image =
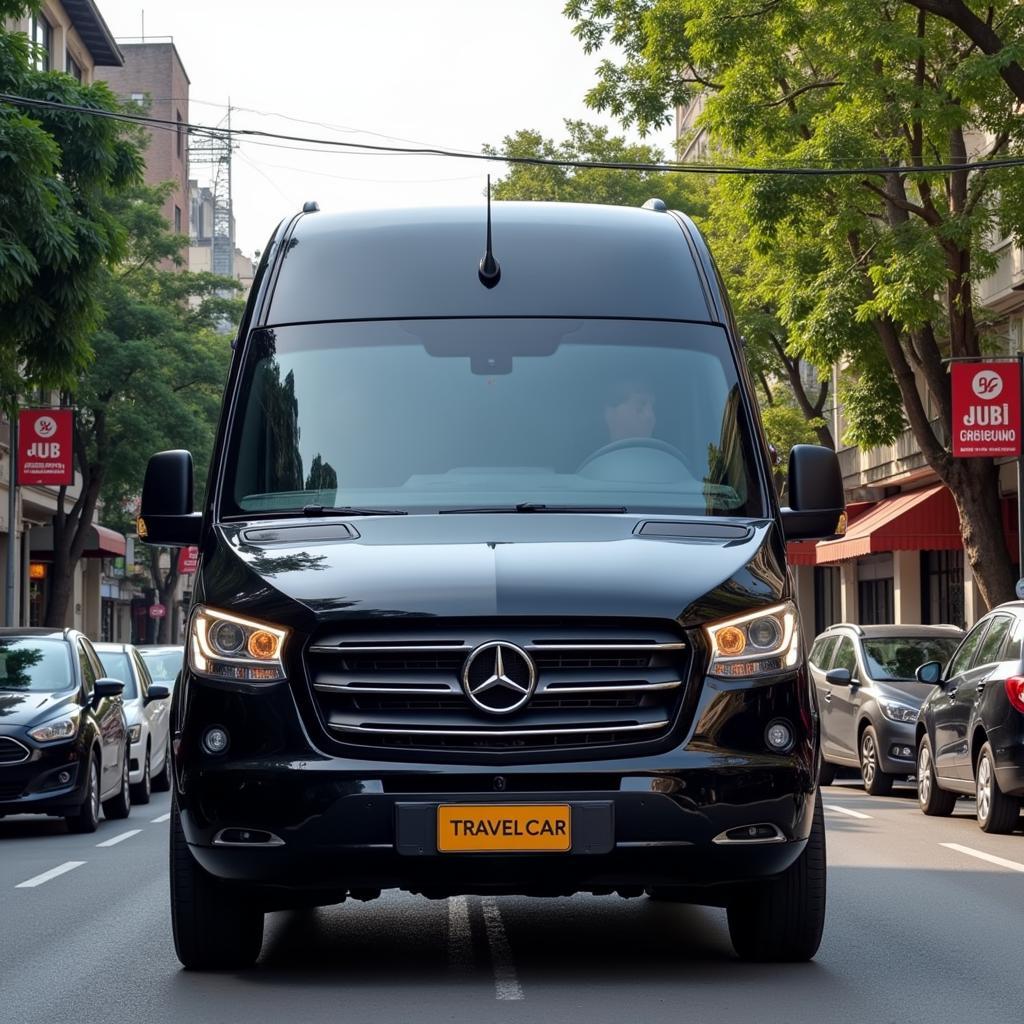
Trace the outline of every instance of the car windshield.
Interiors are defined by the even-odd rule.
[[[140,653],[152,678],[156,682],[173,684],[182,665],[183,655],[182,650],[161,650],[147,651],[140,648]]]
[[[75,683],[68,646],[64,641],[56,639],[18,638],[2,638],[0,642],[0,691],[41,692],[53,692],[73,687]]]
[[[889,637],[882,639],[866,639],[862,641],[863,651],[869,675],[874,679],[882,681],[916,681],[915,671],[919,666],[929,661],[947,662],[959,642],[957,637]]]
[[[133,675],[130,667],[128,654],[123,651],[97,651],[103,667],[104,673],[107,677],[119,680],[124,683],[123,698],[129,700],[137,697],[138,693]]]
[[[553,320],[445,320],[306,325],[257,330],[249,339],[221,511],[230,515],[356,507],[413,512],[547,507],[671,511],[702,515],[745,516],[765,514],[747,415],[725,330],[715,326],[653,321]]]

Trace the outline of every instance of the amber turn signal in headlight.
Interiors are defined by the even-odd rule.
[[[280,681],[286,678],[282,657],[289,630],[203,606],[197,606],[192,617],[189,640],[189,665],[196,674],[210,678],[260,682]]]
[[[799,635],[797,611],[794,603],[788,602],[760,609],[704,626],[711,652],[709,674],[725,678],[739,678],[784,671],[797,665],[799,658]]]

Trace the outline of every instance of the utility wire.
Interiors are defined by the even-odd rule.
[[[839,167],[781,166],[749,166],[730,164],[660,162],[656,163],[558,159],[495,153],[460,151],[428,146],[404,147],[293,135],[246,128],[220,128],[122,112],[0,93],[0,101],[19,106],[83,114],[167,130],[186,130],[192,135],[215,138],[232,137],[275,140],[334,148],[352,152],[440,157],[512,164],[548,166],[577,169],[601,169],[660,173],[719,174],[725,175],[829,177],[844,176],[916,175],[1024,167],[1024,156],[978,161],[921,165]]]

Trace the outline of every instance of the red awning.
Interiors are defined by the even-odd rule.
[[[790,565],[808,565],[812,566],[820,564],[818,541],[809,540],[787,542],[787,559]],[[846,507],[848,530],[850,525],[867,513],[874,507],[876,503],[866,502],[850,502]]]
[[[108,558],[126,555],[126,537],[114,530],[94,523],[88,529],[83,556],[88,557]],[[46,560],[53,556],[53,533],[52,526],[33,528],[29,534],[32,559]]]
[[[950,492],[944,485],[938,484],[924,489],[908,492],[881,501],[851,524],[846,535],[836,540],[819,542],[816,546],[817,565],[849,560],[875,553],[903,550],[957,550],[963,548],[958,514]]]

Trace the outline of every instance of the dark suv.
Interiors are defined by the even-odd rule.
[[[780,510],[748,373],[715,268],[693,223],[654,201],[645,209],[531,203],[494,205],[493,243],[484,208],[297,216],[278,228],[262,260],[237,340],[203,510],[193,513],[191,456],[181,450],[153,456],[145,479],[139,533],[152,544],[199,545],[200,559],[181,678],[172,698],[176,782],[172,818],[172,915],[177,954],[188,967],[243,965],[258,957],[266,909],[371,898],[395,887],[437,898],[466,893],[649,893],[726,907],[737,952],[752,959],[807,959],[818,949],[825,906],[824,830],[818,793],[818,720],[786,564],[786,538],[834,535],[844,505],[838,464],[831,450],[798,445],[789,460],[790,508]]]
[[[65,817],[71,831],[94,832],[98,825],[101,807],[109,818],[127,818],[131,805],[129,787],[129,740],[122,699],[123,682],[105,677],[100,663],[88,639],[73,629],[4,628],[0,630],[0,815],[37,813]]]
[[[927,685],[935,684],[924,704],[916,727],[919,805],[926,815],[949,815],[952,811],[958,794],[975,795],[978,825],[988,833],[1010,833],[1017,827],[1024,790],[1024,663],[1021,656],[1024,637],[1024,602],[1011,602],[994,609],[971,628],[948,664],[933,660],[918,669],[918,678]]]
[[[895,780],[915,773],[915,729],[919,708],[931,688],[917,680],[916,671],[921,664],[934,659],[946,662],[964,634],[959,627],[948,625],[860,625],[839,623],[817,636],[808,658],[809,670],[817,690],[822,714],[822,785],[833,782],[837,766],[859,766],[867,793],[874,795],[888,795]]]

